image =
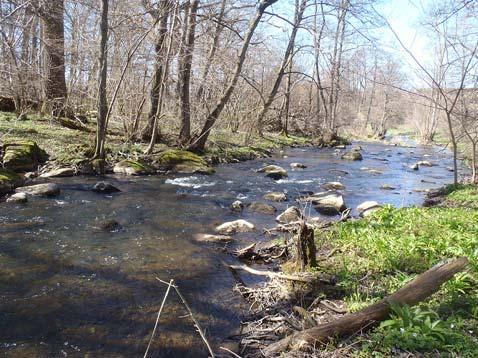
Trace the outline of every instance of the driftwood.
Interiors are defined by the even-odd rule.
[[[317,267],[316,248],[314,238],[314,230],[307,226],[305,219],[300,225],[299,231],[296,239],[297,257],[302,271],[304,271],[306,267],[312,268]]]
[[[468,263],[468,259],[464,257],[438,264],[419,276],[399,290],[378,302],[369,306],[362,310],[352,314],[347,314],[329,323],[322,324],[312,328],[303,331],[297,332],[267,347],[263,352],[266,357],[272,356],[291,348],[299,349],[304,346],[327,342],[330,338],[352,335],[374,326],[378,322],[385,320],[389,317],[391,304],[408,305],[412,306],[422,301],[434,293],[438,291],[441,285],[452,278],[455,274],[463,270]]]

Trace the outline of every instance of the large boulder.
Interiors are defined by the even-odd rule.
[[[296,207],[292,206],[276,217],[276,221],[280,223],[288,223],[297,221],[301,219],[302,218],[302,214],[300,210]]]
[[[43,150],[33,141],[25,140],[26,141],[8,142],[3,145],[3,164],[4,168],[16,171],[29,171],[36,170],[39,165],[44,163],[47,161],[48,157],[47,153]]]
[[[55,196],[60,194],[60,189],[58,185],[53,183],[46,183],[42,184],[38,184],[29,186],[19,187],[14,190],[18,193],[24,193],[29,195],[40,196]]]
[[[188,151],[175,149],[170,149],[172,150],[167,150],[159,154],[157,158],[157,162],[162,169],[168,170],[176,173],[193,174],[212,174],[216,171],[211,167],[208,164],[203,158],[193,153]]]
[[[69,177],[73,176],[77,173],[76,172],[74,168],[58,168],[40,175],[40,178],[46,178],[65,177]]]
[[[248,207],[249,210],[255,212],[271,215],[275,214],[277,210],[274,206],[259,202],[252,202]]]
[[[286,194],[282,192],[269,192],[271,193],[266,193],[263,197],[264,199],[276,202],[280,202],[287,201],[288,199]]]
[[[14,188],[19,186],[23,184],[23,180],[19,175],[14,172],[4,169],[0,169],[0,195],[5,194],[11,192]]]
[[[275,165],[268,165],[264,167],[257,170],[257,172],[261,173],[265,173],[267,177],[269,177],[275,180],[278,180],[283,178],[288,177],[288,175],[287,171],[283,168],[279,166]]]
[[[341,158],[345,160],[359,161],[363,160],[363,157],[359,150],[353,150],[342,155]]]
[[[152,167],[142,162],[127,159],[119,162],[115,165],[113,169],[114,173],[118,174],[135,175],[143,175],[152,174],[156,171]]]
[[[374,201],[367,201],[360,204],[357,208],[357,210],[362,217],[366,217],[368,216],[375,211],[380,210],[381,206],[378,202]]]
[[[347,209],[343,196],[339,193],[335,192],[324,192],[322,193],[318,193],[302,198],[301,201],[310,202],[318,212],[324,215],[335,215],[339,214]]]
[[[215,230],[217,233],[224,234],[233,234],[239,232],[249,232],[254,230],[255,226],[251,223],[245,220],[241,219],[233,221],[224,223],[216,227]]]

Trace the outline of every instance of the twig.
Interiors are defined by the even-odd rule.
[[[229,349],[224,347],[221,347],[219,348],[229,353],[233,356],[237,358],[243,358]]]
[[[143,358],[147,358],[148,353],[154,337],[158,324],[160,316],[164,306],[169,293],[170,289],[173,284],[174,279],[171,279],[168,285],[168,287],[165,294],[157,316],[153,331],[151,336],[146,350]]]
[[[173,285],[173,286],[182,302],[189,313],[190,316],[195,325],[197,330],[207,347],[211,357],[215,358],[215,355],[205,335],[205,334],[201,328],[199,323],[194,316],[190,307],[184,297],[181,293],[176,285]],[[156,279],[160,282],[164,283],[166,282],[156,277]]]
[[[266,276],[273,278],[285,279],[286,280],[302,282],[307,283],[311,283],[316,280],[312,277],[306,277],[291,275],[282,274],[270,271],[257,270],[244,265],[228,265],[229,268],[233,270],[243,270],[255,275]]]

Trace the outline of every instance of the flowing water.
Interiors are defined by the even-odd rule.
[[[237,236],[236,245],[244,245],[252,240],[264,240],[261,228],[274,226],[274,217],[245,211],[241,214],[231,212],[227,207],[237,198],[246,203],[258,200],[268,191],[287,191],[291,201],[273,204],[281,211],[294,203],[293,199],[303,191],[320,191],[321,184],[330,181],[340,181],[347,187],[343,192],[347,205],[353,208],[367,199],[398,206],[420,205],[424,196],[423,190],[440,186],[452,180],[452,174],[447,169],[452,163],[450,154],[437,148],[425,147],[412,148],[360,143],[363,148],[364,160],[360,162],[341,161],[339,151],[332,149],[290,149],[272,158],[216,167],[218,172],[211,176],[157,176],[133,178],[110,176],[105,178],[121,189],[121,193],[102,195],[86,190],[99,178],[79,177],[54,180],[62,187],[62,194],[55,198],[33,198],[25,205],[0,203],[0,352],[7,357],[136,357],[144,355],[166,287],[155,278],[167,281],[173,278],[216,348],[228,345],[228,338],[237,332],[241,314],[247,307],[233,291],[235,280],[221,263],[234,261],[217,245],[198,243],[191,238],[194,233],[212,233],[215,225],[242,217],[256,224],[258,230],[252,234]],[[183,306],[175,293],[170,292],[148,357],[207,357],[207,352]],[[276,164],[288,169],[289,177],[284,180],[274,181],[254,171],[265,164]],[[110,233],[98,230],[99,221],[112,218],[121,224],[121,228]],[[438,165],[411,171],[408,166],[420,160],[428,160]],[[291,162],[300,162],[309,166],[303,170],[289,170]],[[380,190],[382,184],[393,186],[395,190]],[[380,174],[372,174],[363,167],[384,172]]]

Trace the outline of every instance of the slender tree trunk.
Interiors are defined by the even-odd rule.
[[[108,14],[109,0],[102,0],[102,7],[100,27],[100,33],[101,39],[100,43],[99,64],[99,76],[98,83],[99,83],[98,90],[98,107],[97,130],[95,153],[93,159],[105,159],[105,153],[104,148],[106,136],[106,125],[108,109],[106,85],[107,85],[107,66],[108,50],[107,46],[108,40]]]
[[[45,54],[45,95],[48,108],[54,118],[58,117],[62,115],[64,111],[66,102],[67,94],[65,75],[65,63],[64,50],[65,46],[64,33],[64,23],[63,19],[64,11],[64,0],[50,0],[45,2],[40,14],[43,21],[43,38]]]
[[[159,7],[160,7],[159,12],[157,16],[161,16],[156,37],[155,52],[155,59],[153,77],[150,98],[150,108],[146,125],[141,134],[141,138],[144,140],[149,140],[152,135],[154,125],[158,111],[159,98],[159,94],[162,81],[163,69],[164,66],[163,61],[164,61],[163,56],[164,52],[163,49],[168,27],[168,19],[169,7],[168,0],[161,0]]]
[[[195,35],[197,8],[198,10],[199,0],[191,0],[189,15],[187,21],[185,15],[185,23],[184,30],[186,34],[184,43],[183,44],[183,55],[180,59],[181,63],[179,67],[179,82],[180,92],[179,90],[180,107],[181,127],[178,142],[179,145],[184,145],[190,141],[191,133],[191,117],[190,94],[190,88],[191,72]]]
[[[266,9],[279,0],[261,0],[257,8],[255,15],[250,21],[248,30],[244,38],[241,50],[239,54],[233,76],[223,95],[219,100],[215,107],[208,115],[202,130],[198,136],[192,142],[189,147],[189,150],[196,151],[203,151],[205,147],[208,137],[212,128],[216,122],[222,111],[228,102],[235,88],[242,70],[248,48],[255,30],[257,27]]]
[[[295,42],[296,35],[300,25],[302,21],[307,2],[307,0],[302,0],[300,4],[296,0],[295,20],[285,53],[272,89],[271,90],[261,110],[258,115],[257,122],[259,136],[263,136],[263,120],[275,97],[276,96],[282,81],[285,71],[288,66],[292,61]]]

